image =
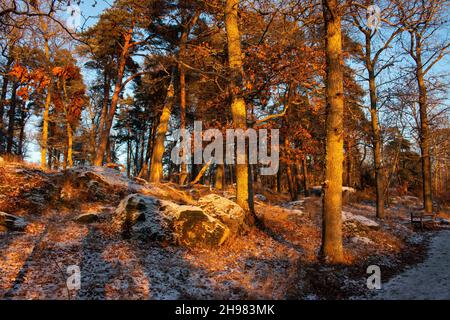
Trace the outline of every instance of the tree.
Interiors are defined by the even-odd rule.
[[[414,66],[414,74],[418,90],[418,99],[420,119],[420,127],[419,131],[422,169],[422,179],[423,205],[426,213],[431,213],[433,210],[432,193],[432,183],[430,149],[430,134],[428,112],[428,92],[429,88],[427,83],[426,78],[433,66],[441,60],[445,55],[449,53],[450,41],[445,36],[443,40],[436,38],[445,26],[445,17],[444,13],[448,13],[448,0],[431,0],[429,1],[409,1],[405,3],[398,3],[398,10],[403,26],[406,30],[409,36],[404,40],[404,48],[408,55],[412,58]]]
[[[142,55],[152,36],[146,32],[153,20],[160,16],[166,6],[161,0],[141,0],[137,1],[121,0],[115,2],[113,6],[105,11],[101,16],[97,24],[84,32],[82,37],[89,46],[84,51],[89,53],[94,61],[98,62],[102,68],[110,68],[114,65],[115,75],[110,75],[105,71],[105,84],[111,78],[114,84],[110,103],[104,104],[100,121],[99,136],[94,164],[99,166],[103,164],[104,159],[110,139],[110,134],[120,97],[127,84],[145,73],[145,71],[138,71],[138,67],[132,58],[136,55]],[[106,84],[105,91],[109,91]]]
[[[231,111],[233,120],[234,128],[246,131],[247,127],[247,110],[244,99],[241,95],[241,91],[243,87],[243,67],[239,28],[238,25],[238,12],[239,0],[227,0],[225,6],[225,25],[227,37],[228,60],[230,71],[230,78],[229,89],[231,93]],[[236,164],[236,202],[247,212],[253,211],[253,200],[249,193],[249,176],[248,163]]]
[[[360,12],[354,11],[352,14],[352,20],[357,29],[362,33],[363,37],[361,48],[361,56],[360,58],[364,65],[367,73],[366,79],[369,86],[370,110],[370,114],[372,135],[373,163],[375,175],[376,201],[376,216],[381,219],[385,217],[384,210],[385,179],[384,175],[382,151],[382,141],[378,114],[379,112],[379,100],[377,90],[377,78],[382,72],[393,64],[393,58],[392,56],[386,60],[382,61],[382,55],[401,32],[402,28],[396,23],[391,32],[387,34],[386,38],[380,35],[379,40],[375,37],[381,33],[377,28],[371,28],[362,21]],[[386,6],[382,8],[380,17],[383,21],[387,21],[394,16],[393,11],[394,2],[390,1]],[[361,8],[365,11],[372,2],[367,0],[361,4]],[[381,43],[376,47],[376,40]]]
[[[56,83],[54,91],[54,98],[56,109],[63,112],[65,123],[67,138],[67,142],[64,154],[65,160],[63,164],[64,170],[67,166],[72,167],[73,165],[73,140],[74,130],[76,127],[80,118],[82,109],[85,104],[85,89],[82,77],[79,68],[73,64],[73,61],[70,61],[62,67],[55,67],[52,71],[53,75],[56,79]],[[60,56],[65,56],[62,52]]]
[[[323,216],[322,245],[321,252],[324,258],[331,263],[340,263],[344,261],[342,238],[342,181],[343,159],[343,121],[344,99],[343,86],[341,16],[340,8],[337,0],[322,0],[322,7],[326,33],[325,39],[326,71],[326,112],[327,116],[326,123],[326,147],[325,180],[323,184]]]

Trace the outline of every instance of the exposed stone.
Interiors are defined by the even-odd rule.
[[[96,222],[99,220],[99,216],[97,214],[93,213],[84,213],[86,214],[81,214],[74,218],[74,221],[80,223],[91,223]]]
[[[267,197],[261,194],[256,194],[255,197],[258,201],[262,201],[263,202],[267,201]]]
[[[215,194],[211,194],[206,196],[199,199],[198,204],[206,213],[222,222],[229,228],[231,232],[236,234],[245,229],[245,212],[239,205],[232,201],[228,199]]]
[[[378,229],[380,226],[378,223],[366,217],[360,215],[356,215],[346,211],[342,211],[342,217],[344,222],[351,221],[349,222],[354,222],[368,228],[374,229]]]
[[[213,247],[221,245],[228,237],[230,232],[226,226],[206,213],[199,207],[183,205],[179,205],[170,201],[160,200],[150,196],[135,194],[131,194],[122,200],[119,206],[114,213],[113,225],[117,229],[126,237],[138,238],[144,240],[150,240],[165,241],[176,244],[186,246],[202,246]]]
[[[350,237],[350,242],[357,244],[364,244],[369,245],[373,244],[373,241],[370,239],[366,237],[359,236],[355,236],[351,238]]]
[[[27,225],[27,222],[23,218],[3,212],[0,212],[0,231],[24,231]]]
[[[193,206],[179,205],[166,201],[162,201],[162,206],[161,208],[165,214],[172,217],[172,230],[173,228],[176,243],[185,246],[200,246],[215,247],[221,245],[228,237],[230,233],[230,229],[223,223],[204,212],[201,208]]]

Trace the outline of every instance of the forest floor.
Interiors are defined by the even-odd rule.
[[[344,207],[344,241],[346,264],[339,266],[326,266],[317,259],[320,246],[321,224],[320,197],[307,197],[291,203],[285,195],[275,194],[268,190],[261,190],[256,203],[256,211],[266,228],[252,228],[243,235],[230,239],[217,249],[191,248],[178,247],[162,243],[125,239],[110,231],[111,217],[121,197],[95,202],[82,202],[70,207],[54,201],[53,187],[61,173],[47,173],[22,165],[0,165],[0,210],[25,218],[29,223],[24,231],[0,232],[0,299],[346,299],[370,294],[366,286],[367,266],[380,265],[384,282],[400,273],[407,267],[424,261],[430,239],[430,256],[437,261],[448,250],[449,242],[444,239],[449,234],[435,230],[413,231],[409,223],[408,207],[418,204],[415,197],[396,197],[387,212],[389,219],[382,222],[375,219],[375,208],[370,200],[349,201]],[[69,291],[67,285],[67,266],[78,265],[81,271],[81,290]],[[73,220],[79,213],[96,212],[101,220],[88,224],[80,224]],[[438,275],[434,263],[424,266],[418,265],[416,273]],[[385,288],[393,288],[398,281],[394,278]],[[416,274],[406,271],[407,278],[414,278]],[[386,297],[396,297],[392,291]]]

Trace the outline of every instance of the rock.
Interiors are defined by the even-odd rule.
[[[158,199],[149,196],[145,196],[136,194],[131,194],[124,198],[120,203],[117,209],[115,210],[114,215],[113,223],[115,227],[121,230],[128,228],[134,227],[138,221],[146,221],[146,215],[150,217],[155,211],[159,211],[160,204]],[[158,221],[154,221],[156,226],[161,226],[164,221],[159,221],[161,219],[157,219]],[[157,230],[153,230],[152,233],[156,233]],[[158,218],[158,216],[154,217]]]
[[[289,209],[303,209],[305,204],[305,200],[303,198],[302,200],[292,201],[285,204],[283,206]]]
[[[84,213],[86,214],[81,214],[74,218],[74,221],[80,223],[91,223],[96,222],[99,220],[99,216],[97,214],[93,213]]]
[[[344,222],[349,221],[356,222],[366,227],[376,229],[380,227],[380,225],[376,222],[366,217],[359,215],[355,215],[351,213],[346,211],[342,211],[342,217]]]
[[[255,197],[257,200],[265,202],[266,200],[267,202],[267,197],[261,194],[256,194]]]
[[[215,194],[211,194],[206,196],[199,199],[198,204],[205,212],[214,218],[218,219],[228,227],[232,233],[237,234],[246,228],[245,221],[245,212],[239,205],[232,201],[228,199]]]
[[[0,212],[0,227],[2,227],[0,231],[24,231],[27,225],[27,222],[22,218],[17,216],[2,212]]]
[[[194,204],[195,202],[190,195],[183,191],[179,190],[168,183],[154,184],[150,184],[146,181],[138,178],[130,179],[118,170],[112,168],[91,166],[77,167],[66,170],[64,173],[66,180],[67,189],[73,188],[80,193],[84,194],[89,200],[105,200],[118,195],[121,200],[125,194],[139,193],[161,199],[165,199],[171,201],[175,201],[182,204]]]
[[[357,244],[363,243],[362,244],[370,245],[374,243],[372,240],[366,237],[359,236],[355,236],[351,238],[350,237],[350,242]]]
[[[200,246],[213,247],[221,245],[228,237],[230,232],[226,226],[206,213],[199,207],[183,205],[179,205],[170,201],[162,200],[149,196],[135,194],[131,194],[122,200],[119,206],[114,213],[113,225],[117,229],[126,237],[133,237],[145,240],[150,240],[165,241],[176,244],[186,246]]]
[[[203,211],[201,208],[193,206],[179,205],[166,201],[162,201],[162,208],[165,214],[172,217],[172,226],[175,237],[175,243],[186,246],[200,246],[215,247],[220,245],[227,239],[230,234],[230,230],[227,226]]]

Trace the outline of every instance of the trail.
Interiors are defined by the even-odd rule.
[[[374,297],[374,299],[393,300],[433,300],[450,299],[450,231],[446,230],[436,234],[431,241],[429,249],[428,256],[424,262],[414,266],[390,280],[386,284],[382,284],[382,288]]]

